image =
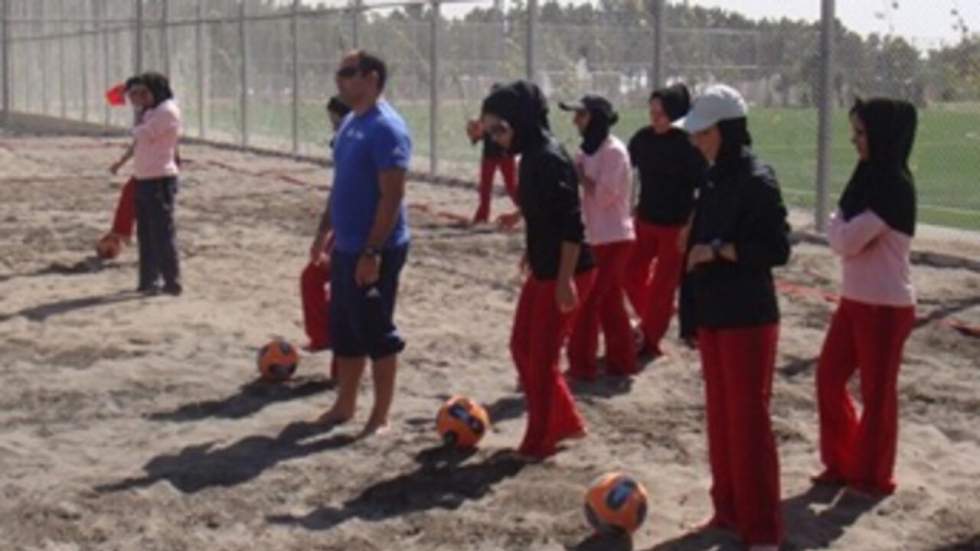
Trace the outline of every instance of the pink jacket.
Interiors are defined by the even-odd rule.
[[[155,108],[149,109],[144,112],[140,123],[131,132],[135,140],[134,159],[134,176],[139,180],[153,179],[178,175],[179,170],[175,160],[176,149],[182,126],[180,109],[172,99],[163,102]]]
[[[591,191],[582,185],[582,210],[587,242],[593,245],[600,245],[613,242],[633,240],[635,236],[630,206],[632,179],[632,172],[629,154],[624,143],[611,134],[593,155],[587,155],[579,149],[575,163],[580,166],[585,175],[595,182],[595,189]]]
[[[910,275],[910,259],[911,237],[891,228],[873,211],[867,210],[845,222],[840,210],[832,216],[828,230],[828,237],[831,248],[842,257],[843,276],[842,297],[869,304],[901,307],[914,305],[916,301],[915,294]]]

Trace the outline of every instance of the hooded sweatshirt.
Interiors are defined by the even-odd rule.
[[[909,255],[916,222],[916,192],[908,161],[912,150],[917,122],[916,110],[910,103],[892,99],[873,99],[855,104],[852,112],[865,126],[870,159],[859,162],[839,201],[838,210],[831,219],[828,231],[829,244],[842,258],[843,275],[842,294],[845,298],[871,304],[893,306],[909,306],[915,304],[915,295],[911,280]]]
[[[533,276],[540,280],[553,280],[557,278],[560,264],[562,242],[582,244],[575,272],[580,273],[595,267],[590,249],[585,242],[577,176],[571,159],[550,132],[547,103],[539,88],[535,84],[525,81],[516,81],[492,92],[483,103],[482,112],[496,115],[507,122],[515,132],[508,154],[521,154],[518,184],[520,210],[525,222],[526,251]]]
[[[786,210],[773,170],[757,159],[750,149],[751,139],[746,128],[746,122],[743,118],[723,121],[718,124],[722,137],[722,144],[717,158],[707,173],[707,178],[698,195],[689,243],[711,245],[714,241],[734,244],[737,257],[735,263],[721,257],[700,266],[686,276],[693,312],[689,320],[699,327],[718,329],[754,327],[779,322],[779,311],[771,269],[787,262],[790,254],[789,229]]]
[[[647,223],[666,226],[678,226],[686,223],[693,208],[695,191],[701,184],[706,166],[704,159],[683,131],[674,128],[663,134],[657,134],[652,127],[648,126],[638,131],[631,139],[628,148],[633,165],[638,169],[641,183],[637,217]],[[686,87],[682,83],[653,92],[651,99],[659,98],[670,120],[675,121],[685,116],[690,108],[690,97]]]

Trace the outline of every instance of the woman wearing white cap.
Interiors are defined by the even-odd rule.
[[[691,134],[692,140],[709,164],[705,182],[698,196],[689,236],[687,273],[705,382],[709,453],[713,482],[711,490],[714,512],[707,525],[736,532],[751,549],[775,549],[782,537],[778,457],[770,420],[769,405],[778,337],[779,313],[771,269],[788,261],[790,250],[787,214],[774,173],[753,155],[746,121],[747,107],[739,93],[726,85],[711,86],[696,99],[688,116],[677,123]]]

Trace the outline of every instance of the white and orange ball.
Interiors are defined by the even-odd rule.
[[[460,448],[473,448],[479,442],[490,427],[489,415],[483,407],[466,397],[454,396],[445,402],[439,411],[436,420],[437,430],[444,442],[448,445]]]
[[[295,347],[285,341],[277,339],[265,345],[259,350],[257,359],[258,367],[262,379],[272,382],[280,382],[288,380],[296,371],[299,361],[299,355]]]
[[[110,233],[102,237],[96,244],[96,253],[100,259],[111,259],[115,258],[120,254],[122,247],[122,241],[117,235]]]
[[[626,533],[631,534],[636,531],[645,519],[647,511],[647,493],[644,486],[631,477],[622,473],[615,472],[605,474],[597,478],[587,490],[585,498],[585,515],[588,522],[597,533]]]

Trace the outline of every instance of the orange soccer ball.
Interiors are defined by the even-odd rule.
[[[110,233],[102,237],[98,242],[96,246],[96,252],[99,258],[104,259],[111,259],[115,258],[120,254],[122,247],[122,241],[117,235]]]
[[[258,368],[262,379],[272,382],[280,382],[288,380],[296,371],[299,361],[298,351],[290,344],[282,340],[274,340],[261,348],[258,353]]]
[[[465,397],[455,396],[445,402],[438,412],[436,422],[438,432],[447,445],[459,448],[471,448],[475,446],[491,426],[488,414],[484,408],[475,402]]]
[[[631,534],[644,522],[647,510],[647,493],[644,487],[632,478],[622,473],[609,473],[599,477],[592,483],[585,496],[585,516],[591,527],[599,533],[623,532]]]

